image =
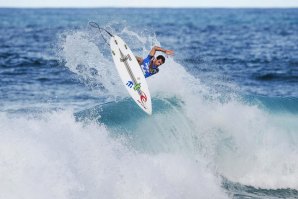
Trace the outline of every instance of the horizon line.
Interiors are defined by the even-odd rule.
[[[275,7],[259,6],[242,6],[236,7],[238,6],[233,7],[227,6],[220,6],[216,7],[210,6],[204,6],[184,7],[138,7],[134,7],[128,6],[129,7],[109,6],[95,6],[91,7],[87,6],[61,6],[52,6],[38,7],[40,6],[32,7],[13,6],[9,6],[1,7],[0,5],[0,9],[298,9],[298,4],[297,7],[286,7],[288,6],[283,7],[279,6]]]

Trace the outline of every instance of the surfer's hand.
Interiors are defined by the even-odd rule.
[[[172,50],[165,50],[165,54],[168,55],[174,55],[174,51]]]

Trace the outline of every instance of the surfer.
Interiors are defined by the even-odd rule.
[[[167,55],[173,55],[174,53],[174,51],[164,49],[158,46],[154,46],[151,50],[148,56],[144,59],[136,56],[136,58],[143,71],[145,78],[149,77],[159,72],[159,66],[165,63],[165,57],[162,55],[158,55],[156,58],[154,57],[156,52],[159,51],[163,52]]]

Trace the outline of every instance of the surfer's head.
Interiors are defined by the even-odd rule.
[[[154,59],[153,63],[155,66],[159,66],[165,63],[165,57],[163,55],[159,55],[155,58],[157,59]]]

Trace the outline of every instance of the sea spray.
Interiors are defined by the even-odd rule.
[[[220,182],[204,165],[204,163],[178,153],[168,153],[150,154],[137,152],[132,148],[126,148],[125,139],[114,139],[109,136],[109,131],[102,125],[90,123],[87,125],[76,121],[71,111],[64,111],[44,115],[40,119],[11,118],[4,114],[1,114],[2,125],[0,127],[1,137],[0,152],[1,162],[0,166],[1,182],[1,196],[9,199],[20,198],[51,198],[55,197],[64,198],[175,198],[227,198],[224,192],[220,187]]]

